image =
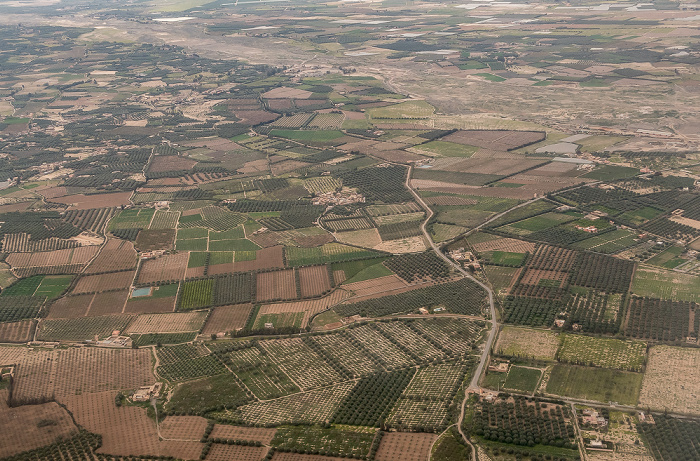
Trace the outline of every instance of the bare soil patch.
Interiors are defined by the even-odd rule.
[[[69,209],[76,209],[81,210],[85,209],[109,207],[117,207],[130,204],[129,199],[131,195],[131,192],[118,192],[112,193],[90,195],[76,194],[52,199],[52,201],[65,204],[69,206]]]
[[[141,266],[138,278],[138,283],[147,284],[163,281],[171,281],[182,280],[185,274],[187,267],[189,255],[186,251],[179,253],[159,256],[153,259],[143,260]]]
[[[14,408],[0,408],[0,434],[4,434],[0,439],[0,457],[8,457],[18,453],[49,445],[60,439],[67,438],[78,431],[69,414],[54,401],[46,404],[34,405],[27,405]]]
[[[201,334],[208,335],[224,332],[236,331],[244,327],[253,306],[252,304],[239,304],[237,305],[215,307],[207,320]]]
[[[288,270],[284,270],[261,273],[257,274],[256,287],[257,293],[256,300],[260,301],[283,300],[297,298],[296,284],[295,277],[293,268]]]
[[[376,461],[393,461],[397,460],[408,461],[424,461],[428,460],[430,454],[430,450],[434,441],[438,438],[438,434],[389,432],[384,435],[381,441],[375,457]]]

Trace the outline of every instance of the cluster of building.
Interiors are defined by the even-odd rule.
[[[336,205],[347,205],[357,203],[365,203],[365,197],[358,193],[348,188],[344,188],[339,191],[326,192],[317,194],[312,200],[313,205],[333,206]]]

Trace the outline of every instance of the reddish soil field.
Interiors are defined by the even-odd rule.
[[[526,131],[505,131],[477,130],[460,130],[441,139],[445,141],[497,150],[507,151],[516,149],[520,147],[544,140],[546,136],[544,132]]]
[[[185,252],[174,254],[161,256],[154,259],[142,260],[138,278],[138,283],[152,283],[160,281],[176,280],[180,280],[184,277],[188,262],[189,254]]]
[[[79,194],[61,197],[52,199],[52,201],[65,204],[69,206],[69,209],[76,209],[80,210],[85,209],[109,207],[118,207],[122,205],[129,205],[130,203],[129,199],[131,195],[131,192],[116,192],[118,193],[113,193],[90,195]]]
[[[58,299],[50,306],[47,318],[51,319],[64,318],[71,318],[82,317],[86,315],[94,297],[91,293],[86,295],[66,296]]]
[[[146,415],[146,410],[139,407],[127,406],[117,407],[114,403],[114,392],[100,392],[102,393],[67,396],[60,399],[73,414],[79,424],[83,426],[88,430],[102,435],[102,445],[98,452],[121,456],[129,456],[133,454],[148,456],[168,456],[181,459],[195,460],[199,458],[203,444],[197,441],[176,442],[172,441],[160,441],[156,429],[155,422]]]
[[[252,304],[237,304],[239,305],[223,306],[214,308],[207,321],[202,331],[202,335],[209,335],[224,332],[235,331],[244,327],[250,312],[253,306]]]
[[[150,298],[137,299],[131,298],[126,304],[124,313],[159,313],[174,312],[176,297],[169,297],[165,298],[152,299]]]
[[[234,460],[239,461],[258,461],[265,456],[268,450],[268,447],[255,447],[239,445],[213,444],[205,459],[208,461],[230,461]]]
[[[273,438],[277,430],[273,428],[267,428],[245,427],[216,424],[213,429],[210,435],[211,438],[216,438],[251,441],[258,441],[265,445],[269,445]]]
[[[98,273],[131,269],[136,267],[137,259],[137,254],[131,242],[118,239],[109,239],[93,262],[86,268],[86,273]]]
[[[34,324],[33,320],[25,320],[17,322],[0,323],[0,342],[10,342],[23,343],[29,341],[33,332]]]
[[[155,155],[152,160],[148,170],[150,172],[161,172],[185,170],[190,170],[197,162],[191,159],[174,155]]]
[[[113,314],[119,314],[123,311],[129,292],[128,290],[122,290],[120,291],[116,291],[100,293],[95,294],[91,305],[87,315],[90,316],[97,316]]]
[[[152,385],[155,381],[151,367],[151,351],[147,349],[125,349],[118,350],[102,348],[72,348],[64,350],[58,350],[56,364],[57,373],[54,380],[56,396],[68,396],[80,393],[90,393],[123,389],[133,389],[146,385]],[[114,405],[114,395],[112,395],[112,405]]]
[[[241,119],[239,123],[246,125],[253,126],[264,123],[270,122],[277,119],[280,115],[269,112],[262,110],[242,110],[234,112],[236,116]]]
[[[398,460],[405,461],[428,461],[430,454],[430,450],[438,435],[434,434],[420,433],[410,433],[388,432],[384,434],[375,456],[376,461],[394,461]]]
[[[0,205],[0,213],[3,213],[19,211],[26,211],[33,202],[28,201],[26,202],[22,202],[4,205]]]
[[[271,461],[338,461],[343,460],[348,458],[341,458],[316,455],[300,454],[280,452],[276,452],[272,457]]]
[[[284,267],[284,261],[283,257],[284,253],[284,247],[280,245],[266,248],[256,251],[256,260],[252,261],[244,261],[234,262],[234,267],[235,271],[250,271],[266,269],[279,268]]]
[[[309,164],[307,163],[294,160],[288,160],[284,161],[275,163],[270,166],[272,174],[275,176],[281,175],[295,170],[299,168],[309,166]]]
[[[51,187],[39,190],[38,192],[47,199],[51,200],[55,198],[67,195],[68,191],[66,187],[60,186],[55,187]]]
[[[18,453],[49,445],[62,438],[68,438],[78,431],[69,414],[54,401],[46,404],[36,405],[27,405],[14,408],[0,409],[0,434],[4,434],[0,439],[0,457],[8,457]]]
[[[72,292],[72,294],[92,293],[108,291],[128,288],[132,283],[134,275],[134,271],[123,271],[97,275],[89,275],[80,278]]]
[[[268,99],[267,102],[270,109],[275,110],[283,109],[287,109],[292,107],[291,100],[287,99]]]
[[[142,252],[156,250],[168,250],[174,248],[175,237],[176,233],[175,229],[148,229],[139,231],[135,244],[135,248]]]
[[[96,255],[99,248],[98,246],[85,246],[71,249],[56,250],[52,251],[29,253],[11,253],[5,261],[13,267],[39,267],[58,266],[70,264],[83,265],[90,261]]]
[[[168,416],[166,419],[160,422],[160,434],[165,439],[190,440],[198,439],[203,436],[208,424],[205,418],[198,416]]]
[[[336,285],[338,285],[346,281],[346,275],[344,271],[345,270],[336,270],[334,271],[333,272],[333,278]]]
[[[327,266],[323,265],[324,266],[317,266],[303,267],[298,269],[301,285],[301,297],[315,297],[327,292],[331,289]]]
[[[276,271],[257,274],[256,287],[257,292],[256,301],[263,301],[294,299],[297,297],[295,277],[293,269]]]

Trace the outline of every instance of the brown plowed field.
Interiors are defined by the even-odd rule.
[[[260,249],[256,251],[256,260],[252,261],[244,261],[234,262],[234,267],[235,271],[249,271],[260,270],[284,267],[284,261],[283,257],[284,253],[284,247],[280,245]]]
[[[544,140],[546,136],[544,132],[526,131],[502,131],[480,130],[460,130],[441,139],[443,141],[469,145],[490,149],[506,151],[513,150],[523,146]]]
[[[245,427],[216,424],[213,429],[210,435],[211,438],[216,438],[251,441],[258,441],[265,445],[269,445],[276,432],[276,428],[265,428]]]
[[[152,385],[155,381],[151,367],[151,352],[147,349],[128,349],[117,350],[101,348],[72,348],[57,351],[57,371],[55,380],[55,391],[57,396],[72,395],[79,393],[90,393],[123,389],[134,389],[146,385]],[[114,405],[114,396],[112,396],[112,405]]]
[[[538,285],[540,281],[544,279],[549,280],[556,280],[562,282],[565,280],[568,274],[564,272],[532,269],[527,269],[521,281],[522,284],[533,285]]]
[[[428,461],[432,445],[438,437],[436,434],[418,433],[386,432],[383,437],[375,456],[376,461]]]
[[[129,290],[119,290],[121,291],[116,291],[100,293],[95,294],[91,305],[87,315],[90,316],[97,316],[122,313],[125,304],[129,294]]]
[[[82,317],[86,315],[94,297],[91,293],[86,295],[70,296],[66,296],[57,300],[50,306],[47,318],[51,319],[64,318],[71,318]]]
[[[305,298],[318,296],[331,290],[331,288],[327,266],[323,265],[324,266],[317,266],[303,267],[298,269],[301,285],[301,297]]]
[[[161,256],[154,259],[142,260],[141,267],[138,279],[138,283],[152,283],[161,281],[178,280],[182,280],[185,274],[187,267],[189,255],[187,252]]]
[[[279,115],[269,112],[261,110],[241,110],[235,112],[236,117],[241,119],[239,123],[252,126],[272,121],[278,118]]]
[[[406,282],[395,275],[391,275],[373,279],[344,285],[345,289],[354,292],[356,296],[361,297],[399,288],[403,288],[407,286]]]
[[[481,174],[506,175],[512,175],[524,170],[535,167],[543,163],[543,160],[535,159],[527,159],[523,157],[517,159],[505,158],[499,157],[493,157],[471,158],[465,159],[455,162],[443,167],[440,162],[436,161],[435,169],[454,172],[464,172]]]
[[[153,157],[148,169],[149,172],[164,172],[169,171],[190,170],[197,162],[191,159],[174,155],[157,155]]]
[[[78,431],[69,414],[54,401],[46,404],[36,405],[27,405],[14,408],[0,409],[0,434],[4,434],[0,439],[0,457],[8,457],[18,453],[49,445],[60,439],[69,438]]]
[[[476,243],[472,245],[477,252],[500,251],[519,253],[529,252],[531,255],[535,250],[535,243],[509,238],[498,238],[500,239],[491,240],[486,242]]]
[[[33,331],[34,322],[31,320],[25,320],[17,322],[0,323],[0,342],[6,342],[23,343],[28,341],[31,339],[31,335]]]
[[[181,459],[195,460],[199,458],[203,444],[199,442],[186,442],[160,441],[156,429],[155,422],[147,416],[144,408],[129,406],[117,407],[114,403],[114,392],[102,392],[100,393],[66,396],[60,399],[73,414],[77,422],[91,432],[102,434],[102,446],[97,452],[121,456],[128,456],[136,453],[146,456],[168,456]]]
[[[313,455],[292,453],[282,452],[275,452],[270,461],[340,461],[348,458],[331,457],[319,455]]]
[[[257,295],[255,300],[259,301],[280,300],[293,299],[297,297],[295,277],[293,269],[276,271],[257,274],[256,285]]]
[[[174,247],[176,233],[176,229],[147,229],[139,232],[135,244],[135,248],[142,252],[156,250],[168,250]]]
[[[199,311],[195,312],[185,312],[164,314],[142,315],[132,322],[126,330],[126,334],[170,333],[199,331],[204,323],[207,315],[206,311]]]
[[[118,239],[109,239],[106,243],[102,250],[92,263],[86,268],[86,273],[98,273],[131,269],[136,267],[137,259],[137,254],[131,242]]]
[[[223,306],[214,308],[203,329],[201,334],[208,335],[224,332],[235,331],[244,327],[253,306],[252,304],[237,304],[239,305]]]
[[[166,298],[156,298],[158,299],[145,298],[141,299],[135,298],[130,299],[126,304],[124,313],[155,313],[174,312],[176,297],[168,297]]]
[[[255,447],[239,445],[217,444],[213,444],[205,459],[208,461],[230,461],[234,460],[239,461],[258,461],[264,457],[268,450],[268,447]]]
[[[129,199],[131,195],[131,192],[115,192],[117,193],[112,193],[89,195],[78,194],[51,199],[54,202],[65,204],[69,206],[69,209],[75,209],[79,210],[96,208],[113,207],[117,207],[130,204]]]
[[[337,270],[333,271],[333,276],[335,284],[338,285],[342,283],[346,280],[346,275],[344,271],[345,270]]]
[[[205,267],[201,266],[203,267],[186,268],[185,273],[185,278],[189,278],[204,277]],[[209,274],[211,275],[215,275],[218,273],[224,273],[222,272],[213,272],[211,271],[211,267],[222,266],[220,265],[216,265],[214,266],[210,266],[210,269]]]
[[[72,249],[57,250],[44,252],[26,253],[13,253],[7,256],[6,261],[11,267],[42,267],[66,265],[68,264],[83,265],[90,261],[95,255],[100,248],[97,246],[85,246]]]
[[[17,364],[14,380],[13,397],[20,401],[27,399],[44,398],[50,399],[55,394],[56,364],[57,350],[30,350],[13,362]]]
[[[125,289],[131,286],[134,275],[134,271],[124,271],[97,275],[81,276],[71,294],[76,294],[102,292],[112,290]]]
[[[208,424],[205,418],[198,416],[169,416],[160,423],[160,434],[165,439],[190,440],[199,440],[203,436]]]

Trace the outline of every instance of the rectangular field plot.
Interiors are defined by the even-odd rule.
[[[438,358],[444,358],[443,352],[434,346],[427,340],[417,333],[412,330],[400,321],[393,321],[391,322],[378,322],[370,324],[371,327],[389,339],[392,343],[397,344],[405,351],[409,352],[411,356],[420,361],[427,361]]]
[[[505,388],[523,392],[531,393],[535,391],[542,375],[542,370],[533,368],[526,367],[512,366],[509,371],[503,387]]]
[[[369,354],[364,350],[357,340],[343,332],[338,334],[322,335],[309,337],[308,340],[318,345],[321,349],[324,355],[328,356],[332,360],[339,362],[343,368],[353,377],[357,377],[367,375],[382,369],[381,365]]]
[[[575,364],[632,371],[641,371],[646,361],[646,343],[635,341],[624,341],[613,339],[588,337],[588,336],[565,334],[563,338],[562,345],[556,356],[559,361]]]
[[[269,445],[278,429],[272,428],[267,428],[245,427],[220,424],[216,424],[213,429],[210,435],[211,438],[220,438],[230,440],[239,440],[259,442],[266,445]]]
[[[656,346],[650,349],[648,365],[645,373],[639,400],[640,406],[649,407],[656,410],[665,410],[682,413],[698,413],[700,409],[700,400],[696,397],[700,391],[700,350],[696,349],[672,347],[668,346]]]
[[[255,320],[253,327],[253,331],[263,330],[270,324],[274,329],[287,328],[301,328],[306,313],[300,312],[272,313],[262,313],[260,311]]]
[[[304,267],[297,269],[300,278],[301,294],[301,298],[314,297],[319,296],[331,290],[328,266],[323,265],[321,266],[316,266]]]
[[[375,456],[376,461],[392,461],[396,460],[409,461],[423,461],[429,458],[431,449],[438,436],[437,434],[391,432],[384,435]]]
[[[199,331],[207,317],[207,312],[193,312],[189,313],[150,314],[145,315],[141,315],[134,320],[126,331],[126,334],[166,333],[187,332]]]
[[[632,292],[641,297],[649,297],[658,298],[676,301],[683,301],[700,302],[700,277],[692,275],[679,273],[655,268],[645,267],[641,267],[637,269],[632,286]]]
[[[459,355],[469,353],[485,331],[486,323],[482,321],[477,321],[464,319],[444,318],[434,318],[430,319],[418,319],[406,322],[409,327],[423,336],[433,344],[438,343],[443,350]]]
[[[225,359],[232,370],[251,391],[261,400],[273,399],[288,394],[301,391],[298,387],[272,360],[268,353],[258,346],[231,351],[225,355]]]
[[[241,445],[233,445],[213,443],[205,459],[209,461],[227,461],[231,460],[244,461],[258,461],[264,456],[268,449],[267,447],[260,447]]]
[[[261,341],[261,345],[286,374],[299,386],[303,389],[314,388],[341,381],[345,379],[337,372],[320,356],[304,343],[301,338]]]
[[[180,214],[180,212],[175,211],[171,211],[157,210],[155,214],[149,227],[151,229],[175,229],[177,225]]]
[[[565,365],[555,365],[547,381],[546,392],[550,394],[603,402],[616,402],[627,405],[636,405],[638,399],[643,376],[641,373],[637,373],[606,369]]]
[[[137,254],[132,243],[128,241],[117,239],[109,239],[98,255],[87,268],[85,274],[126,270],[135,268],[137,263]]]
[[[187,252],[160,256],[156,258],[142,261],[138,277],[138,283],[145,284],[166,281],[177,281],[183,278],[187,267],[189,257]]]
[[[93,293],[125,289],[131,286],[134,276],[134,271],[124,271],[97,275],[82,276],[77,282],[71,294]]]
[[[412,365],[413,363],[412,358],[401,350],[385,337],[368,325],[364,325],[356,328],[352,328],[347,330],[348,335],[362,345],[362,348],[368,351],[376,353],[381,351],[376,358],[379,360],[384,368],[389,369]]]
[[[240,407],[233,413],[225,413],[240,419],[247,424],[267,424],[276,425],[291,421],[313,424],[329,420],[341,402],[355,386],[355,382],[345,382],[331,387],[300,393],[270,401],[254,403]]]
[[[311,452],[319,451],[333,456],[358,458],[362,459],[368,454],[377,429],[360,427],[336,426],[330,428],[298,426],[284,426],[279,428],[271,443],[272,447],[278,447],[285,450],[291,450],[296,449]]]
[[[288,265],[293,266],[321,264],[367,258],[380,255],[379,253],[369,250],[344,245],[337,243],[330,243],[317,247],[311,248],[289,247],[285,249],[287,261]]]
[[[297,298],[296,280],[293,268],[288,270],[276,271],[270,272],[258,273],[256,282],[257,292],[256,300],[259,301],[285,300]]]
[[[244,327],[253,307],[253,304],[239,304],[228,306],[220,306],[213,309],[201,333],[207,335],[223,332],[236,331]]]
[[[143,209],[139,209],[123,210],[110,221],[109,230],[127,229],[134,228],[139,228],[144,229],[148,228],[154,215],[155,210],[151,208],[145,208]]]
[[[158,348],[157,353],[160,360],[160,365],[157,370],[159,375],[171,381],[179,381],[217,375],[227,373],[226,367],[213,355],[208,355],[209,351],[203,345],[195,346],[187,344]]]
[[[34,323],[31,319],[18,322],[6,322],[0,323],[0,342],[6,342],[21,343],[29,341],[34,328]]]
[[[521,358],[531,358],[539,360],[553,360],[558,350],[560,341],[558,334],[548,330],[537,330],[505,326],[501,332],[498,339],[495,350],[497,354],[510,357]]]
[[[697,336],[700,331],[700,317],[696,314],[698,307],[697,303],[682,301],[675,301],[633,296],[630,300],[624,326],[625,336],[662,341],[679,341],[693,335]]]
[[[45,341],[78,341],[93,340],[96,335],[101,339],[110,336],[114,330],[124,331],[134,317],[130,315],[111,315],[109,316],[88,317],[69,319],[45,319],[40,322],[37,334],[37,339]]]
[[[0,431],[7,436],[0,444],[0,456],[6,458],[16,454],[51,444],[65,438],[69,438],[78,430],[67,411],[54,402],[37,405],[27,405],[14,408],[1,408],[3,416],[0,420]],[[17,430],[17,421],[22,421],[23,425],[22,430]]]

